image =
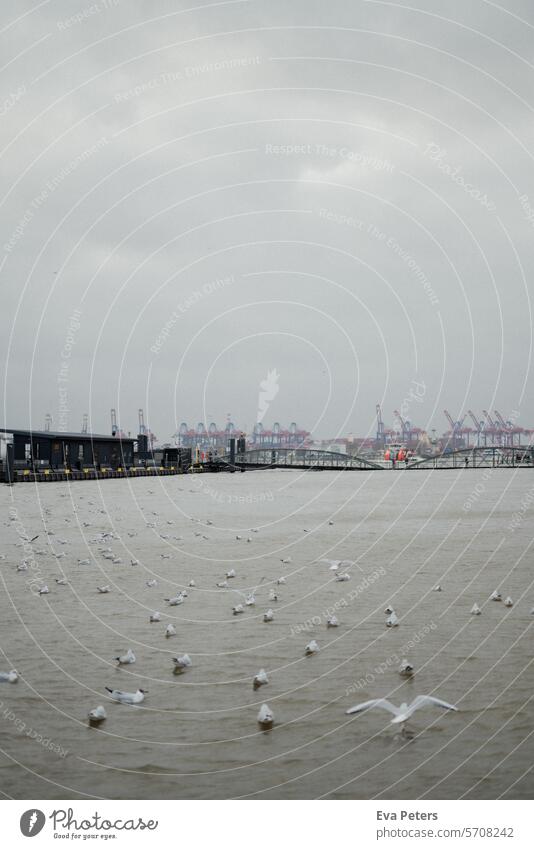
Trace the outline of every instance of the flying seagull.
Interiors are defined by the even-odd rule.
[[[321,559],[320,563],[321,562],[329,565],[331,571],[336,571],[342,567],[344,568],[355,565],[355,562],[350,560]]]
[[[345,711],[347,715],[358,713],[370,708],[382,708],[395,715],[390,724],[401,724],[401,733],[405,735],[405,724],[415,711],[426,706],[435,705],[449,710],[458,711],[457,707],[442,700],[428,695],[419,695],[409,704],[403,703],[398,707],[393,704],[387,699],[376,699],[370,700],[352,707]]]

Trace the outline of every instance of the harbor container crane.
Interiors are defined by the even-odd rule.
[[[483,413],[486,419],[486,423],[484,429],[485,434],[489,433],[491,436],[492,443],[496,444],[500,435],[500,430],[496,425],[487,411],[483,409]],[[485,438],[485,444],[488,442]]]
[[[465,420],[465,415],[459,420],[454,421],[450,414],[446,409],[444,412],[450,426],[450,436],[453,449],[457,447],[458,437],[462,429],[464,420]]]
[[[501,441],[503,445],[507,444],[511,444],[511,429],[509,425],[505,422],[502,416],[499,411],[495,410],[494,412],[499,425],[501,430]]]
[[[117,417],[115,408],[110,409],[111,425],[111,430],[112,436],[117,436],[121,438],[127,438],[127,436],[120,428],[117,423]]]
[[[484,425],[483,421],[479,421],[474,414],[472,410],[468,409],[468,414],[473,422],[474,426],[474,431],[477,436],[477,447],[480,447],[481,439],[482,434]]]
[[[401,427],[400,435],[402,440],[408,443],[411,439],[411,426],[409,421],[403,419],[398,410],[394,410],[394,415],[397,419]]]

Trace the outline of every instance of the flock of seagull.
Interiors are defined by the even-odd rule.
[[[419,695],[409,705],[404,703],[397,707],[385,698],[371,699],[346,710],[347,715],[358,714],[369,709],[380,708],[393,714],[392,724],[400,725],[402,734],[407,736],[406,723],[416,710],[430,706],[439,707],[453,711],[459,710],[456,706],[431,695]],[[47,527],[53,516],[51,508],[43,508],[43,532],[32,537],[17,531],[19,538],[15,545],[19,547],[37,544],[32,550],[34,558],[50,554],[49,550],[39,547],[37,541],[44,539],[58,565],[68,554],[60,549],[69,544]],[[121,538],[113,529],[97,532],[89,541],[96,549],[97,554],[90,558],[77,558],[77,564],[81,567],[91,566],[99,557],[113,565],[123,563],[122,558],[113,551],[112,542],[121,542]],[[256,605],[257,594],[266,578],[262,578],[257,587],[244,591],[230,587],[237,575],[235,567],[226,570],[224,577],[214,583],[217,588],[235,593],[243,599],[231,607],[231,614],[237,616]],[[105,687],[111,701],[130,706],[141,705],[148,692],[145,688],[131,692]],[[322,558],[316,561],[327,565],[336,582],[350,581],[350,569],[355,565],[355,561],[340,559],[335,560]],[[286,584],[287,576],[282,575],[269,581],[268,602],[275,606],[269,606],[262,617],[264,623],[273,622],[280,589]],[[196,580],[190,579],[188,585],[163,598],[169,608],[185,604],[189,596],[188,591],[196,588]],[[261,730],[270,731],[274,724],[274,713],[267,703],[263,703],[257,715],[257,722]],[[161,532],[158,513],[151,510],[153,518],[146,522],[146,527],[152,529],[162,539],[182,543],[185,537]],[[193,666],[192,658],[185,652],[172,657],[174,674],[181,675]],[[106,721],[107,713],[102,704],[88,712],[87,718],[90,726],[97,726]],[[136,664],[136,656],[131,647],[113,658],[119,667]],[[384,610],[386,628],[397,628],[401,620],[393,607],[389,604]],[[262,667],[251,679],[254,691],[269,684],[269,675]],[[401,677],[410,678],[416,673],[413,664],[404,657],[398,670]],[[15,684],[19,677],[16,669],[0,673],[0,683]],[[312,638],[304,647],[304,656],[315,656],[321,650],[317,640]],[[509,595],[503,600],[500,590],[494,590],[488,599],[493,602],[503,602],[504,606],[511,607],[514,603]],[[16,566],[16,572],[23,574],[30,572],[31,562],[27,557]],[[341,622],[332,613],[325,618],[326,628],[338,628]],[[164,632],[165,638],[172,638],[178,633],[173,623],[167,623]],[[95,593],[106,594],[112,591],[111,584],[95,584]],[[43,582],[34,590],[40,597],[50,594],[49,586]],[[150,623],[161,623],[162,612],[155,610],[149,616]],[[70,584],[64,572],[54,582],[58,588]],[[89,499],[86,503],[98,514],[107,514],[105,510],[100,509]],[[195,523],[208,527],[214,524],[211,520],[190,519]],[[157,587],[157,579],[151,578],[145,581],[146,588]],[[476,602],[471,609],[471,614],[480,615],[482,610]],[[193,530],[194,537],[210,538],[201,530]],[[138,557],[131,557],[130,564],[133,568],[141,565]],[[280,558],[281,564],[292,564],[292,557]],[[92,522],[78,522],[80,527],[91,528]],[[160,559],[169,559],[174,555],[162,552]],[[12,523],[18,519],[14,511],[9,518]],[[128,537],[135,538],[137,531],[128,531]],[[250,534],[259,534],[258,528],[251,528]],[[442,592],[442,586],[436,585],[433,591]],[[243,535],[237,534],[236,541],[244,540]],[[246,542],[253,542],[253,536],[246,536]],[[7,554],[0,554],[0,560],[7,560]],[[174,525],[174,520],[167,520],[167,525]],[[64,517],[65,522],[73,521],[68,517]],[[79,511],[74,506],[74,516]],[[127,543],[131,547],[136,543]]]

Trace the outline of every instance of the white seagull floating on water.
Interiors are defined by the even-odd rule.
[[[169,606],[177,606],[183,603],[184,599],[181,593],[176,596],[171,598],[165,598],[164,600],[168,602]]]
[[[8,672],[0,672],[0,683],[15,683],[18,679],[18,672],[14,669]]]
[[[320,651],[319,646],[315,639],[309,642],[305,648],[305,654],[307,655],[311,655]]]
[[[176,635],[176,629],[174,625],[170,624],[168,624],[166,628],[165,635],[167,638]]]
[[[470,612],[472,615],[479,615],[481,614],[481,610],[477,603],[475,603],[471,609]]]
[[[404,677],[411,677],[414,673],[414,669],[413,665],[409,663],[406,659],[403,659],[399,668],[399,674]]]
[[[339,627],[339,622],[336,616],[334,615],[335,616],[330,616],[327,620],[326,624],[327,628],[335,627]]]
[[[399,620],[395,612],[393,611],[390,616],[386,619],[386,626],[389,627],[397,627],[399,623]]]
[[[152,623],[156,623],[161,621],[161,613],[156,611],[150,615],[149,620]]]
[[[349,715],[371,708],[382,708],[395,715],[390,724],[401,724],[402,728],[401,733],[405,734],[405,724],[415,711],[426,706],[435,705],[449,710],[458,711],[457,707],[439,699],[428,695],[419,695],[409,704],[403,703],[398,707],[393,704],[387,699],[376,699],[370,700],[352,707],[345,711]]]
[[[100,593],[109,593],[110,591],[110,586],[108,585],[104,585],[106,586],[97,586],[97,591]]]
[[[494,590],[490,596],[490,600],[500,602],[498,601],[502,601],[502,596],[500,592],[496,590]]]
[[[184,654],[184,655],[172,658],[175,665],[174,673],[183,673],[185,669],[191,667],[192,663],[191,659],[188,654]]]
[[[106,712],[103,706],[98,706],[98,707],[90,711],[88,715],[89,724],[94,726],[99,724],[105,720],[107,716]]]
[[[269,609],[264,615],[263,620],[264,622],[268,622],[273,621],[274,617],[273,609]]]
[[[504,602],[504,606],[508,607],[512,607],[513,605],[513,601],[509,595],[505,600]]]
[[[133,705],[134,704],[139,704],[143,702],[145,695],[148,691],[139,688],[136,692],[126,692],[106,687],[105,689],[110,693],[113,700],[125,704]]]
[[[262,705],[259,711],[257,719],[260,726],[265,730],[269,730],[273,727],[274,719],[274,715],[270,708],[269,708],[267,704],[262,704]]]
[[[253,689],[256,690],[261,686],[270,683],[266,672],[262,667],[256,675],[253,680]]]
[[[123,655],[118,656],[114,658],[118,663],[120,665],[124,665],[131,664],[136,662],[136,657],[132,650],[128,649],[126,653]]]

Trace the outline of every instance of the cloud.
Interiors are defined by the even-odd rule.
[[[269,409],[283,425],[293,420],[324,435],[373,432],[375,403],[381,399],[387,421],[417,379],[428,387],[417,413],[420,427],[446,428],[441,409],[519,409],[524,426],[534,419],[534,401],[524,393],[530,365],[532,233],[525,198],[533,205],[531,6],[516,2],[513,11],[486,4],[428,2],[420,11],[382,3],[280,1],[185,4],[64,0],[51,4],[12,4],[0,37],[6,59],[0,79],[4,138],[0,162],[3,185],[2,210],[0,350],[4,365],[2,391],[3,419],[9,425],[40,424],[59,404],[56,373],[71,310],[83,311],[69,385],[73,428],[89,406],[96,429],[107,430],[110,405],[124,410],[122,426],[134,430],[137,408],[149,399],[152,428],[162,436],[173,434],[178,421],[207,419],[207,409],[222,424],[229,409],[236,423],[250,423],[256,413],[258,377],[276,366],[284,385]],[[235,283],[194,302],[157,356],[149,350],[169,315],[203,286],[232,274]],[[439,162],[425,153],[431,143],[446,153]],[[479,201],[482,195],[491,200],[493,211]]]

